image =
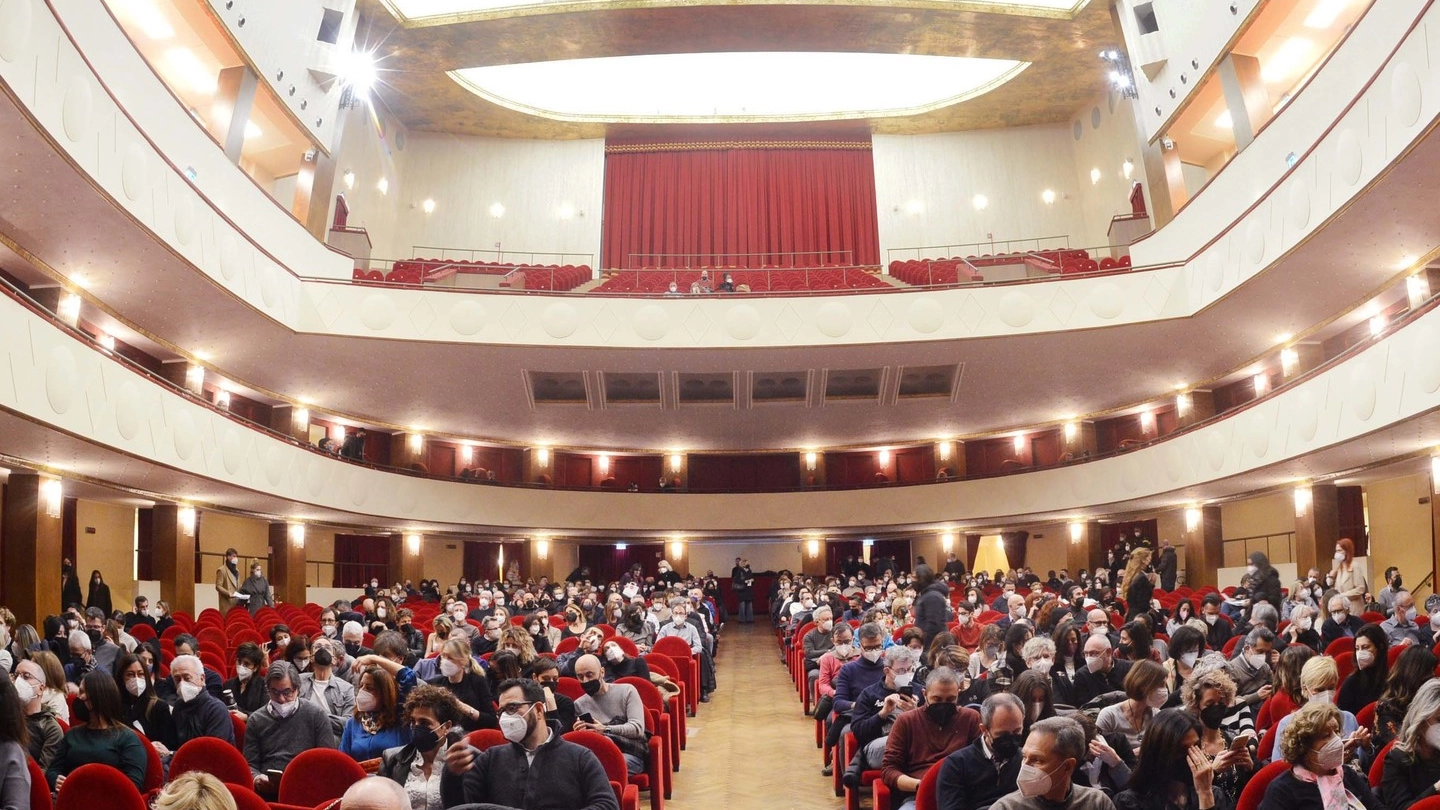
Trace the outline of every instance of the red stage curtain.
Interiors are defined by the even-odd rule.
[[[389,579],[390,546],[392,538],[388,536],[352,535],[339,534],[335,535],[332,587],[362,587],[373,577],[384,583]]]
[[[589,567],[592,582],[614,582],[627,572],[633,564],[640,563],[645,576],[655,576],[658,562],[666,552],[664,544],[630,544],[624,549],[618,549],[612,544],[595,545],[582,543],[579,547],[578,560],[580,565]]]
[[[785,142],[607,145],[602,261],[606,269],[658,266],[758,267],[764,265],[879,265],[879,253],[874,168],[869,140],[858,142],[794,142],[790,149]]]

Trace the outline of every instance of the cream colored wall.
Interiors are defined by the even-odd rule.
[[[408,131],[384,109],[372,112],[362,106],[346,111],[340,149],[337,155],[332,201],[332,219],[335,194],[344,194],[349,210],[347,226],[366,228],[372,243],[372,256],[379,258],[409,257],[408,252],[398,253],[394,241],[397,236],[396,224],[402,200],[407,200],[407,184],[399,166],[409,145]],[[346,171],[353,172],[355,179],[353,187],[347,189],[343,181]],[[381,194],[378,183],[383,177],[388,185],[386,192]]]
[[[1283,492],[1274,494],[1222,504],[1221,509],[1222,538],[1227,541],[1236,539],[1288,533],[1296,530],[1293,496]],[[1262,541],[1251,541],[1247,543],[1225,543],[1224,567],[1243,567],[1249,552],[1266,549]],[[1288,562],[1288,555],[1270,554],[1273,563]]]
[[[1157,521],[1157,534],[1156,541],[1169,540],[1176,550],[1177,562],[1177,585],[1186,583],[1185,552],[1185,518],[1183,509],[1176,509],[1153,516]]]
[[[1080,191],[1078,203],[1084,220],[1080,240],[1072,243],[1077,246],[1093,246],[1109,244],[1108,229],[1112,216],[1131,213],[1129,198],[1132,180],[1125,177],[1123,167],[1126,158],[1133,162],[1132,179],[1143,180],[1143,162],[1134,121],[1135,106],[1132,101],[1107,93],[1076,111],[1068,135],[1073,144],[1074,170],[1071,181]],[[1091,180],[1091,169],[1100,169],[1100,178],[1097,183]],[[1080,138],[1074,138],[1075,125],[1079,125]],[[1149,211],[1149,188],[1144,188]],[[1099,126],[1093,126],[1098,116]]]
[[[435,579],[442,583],[442,593],[444,585],[454,584],[458,580],[463,569],[464,555],[463,541],[454,538],[432,537],[423,538],[422,553],[423,558],[422,577],[428,579]]]
[[[1069,128],[1064,124],[913,136],[873,136],[873,147],[881,258],[888,265],[889,250],[988,241],[991,234],[996,241],[1067,234],[1075,245],[1084,225]],[[1046,188],[1056,191],[1057,202],[1047,207],[1040,196]],[[989,200],[987,209],[976,210],[972,198],[981,193]],[[913,251],[892,258],[915,258]],[[996,252],[977,248],[974,253]]]
[[[129,610],[136,592],[134,572],[134,552],[136,511],[131,507],[79,499],[77,503],[76,530],[76,568],[82,582],[82,593],[87,595],[90,572],[98,568],[110,589],[113,609]],[[95,534],[87,533],[93,527]]]
[[[333,565],[328,564],[334,560],[335,540],[335,532],[308,526],[306,533],[306,560],[311,561],[325,561],[321,565],[306,564],[306,583],[308,588],[329,588],[333,581]]]
[[[235,548],[239,555],[243,579],[244,569],[252,559],[259,559],[268,571],[269,524],[264,521],[215,512],[204,512],[201,521],[199,551],[209,554],[222,554],[229,548]],[[203,563],[204,581],[208,581],[220,562],[218,557],[207,556]]]
[[[1068,567],[1068,555],[1069,535],[1068,525],[1063,523],[1054,523],[1023,528],[1032,535],[1027,543],[1025,564],[1043,580],[1050,569],[1057,571]]]
[[[1370,569],[1380,573],[1379,583],[1372,583],[1372,588],[1381,587],[1384,569],[1392,565],[1399,568],[1409,588],[1415,588],[1433,569],[1433,550],[1431,504],[1419,501],[1431,497],[1429,475],[1420,474],[1391,479],[1365,485],[1364,490],[1368,514]],[[1432,586],[1415,590],[1418,602],[1434,592]]]
[[[728,577],[737,556],[747,559],[754,572],[788,570],[796,572],[803,570],[818,574],[823,567],[823,560],[810,562],[808,569],[801,564],[804,559],[802,547],[794,541],[753,542],[749,543],[702,541],[689,541],[690,571],[700,574],[712,569],[718,577]]]

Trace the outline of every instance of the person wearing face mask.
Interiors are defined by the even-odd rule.
[[[405,722],[409,729],[409,742],[403,746],[389,749],[383,752],[378,774],[401,785],[409,798],[411,810],[443,810],[440,785],[447,749],[459,742],[458,703],[449,691],[423,684],[411,691],[404,708]]]
[[[620,625],[616,627],[617,635],[629,639],[643,654],[647,652],[653,647],[656,636],[656,628],[647,619],[643,601],[631,603],[624,608]]]
[[[834,628],[833,611],[828,605],[822,605],[815,610],[813,616],[816,626],[805,635],[802,640],[804,651],[806,672],[811,674],[811,681],[818,679],[819,659],[830,650],[832,643],[831,634]]]
[[[489,681],[464,642],[453,638],[442,647],[439,657],[439,676],[428,681],[430,685],[442,688],[454,695],[458,702],[458,711],[460,723],[467,732],[483,728],[498,728],[498,720],[494,712]]]
[[[488,616],[482,622],[482,630],[473,637],[470,646],[472,655],[479,657],[496,651],[503,630],[500,620],[493,616]]]
[[[1167,810],[1176,806],[1201,810],[1233,806],[1228,796],[1213,784],[1214,769],[1211,762],[1200,749],[1201,725],[1193,716],[1177,709],[1171,709],[1162,712],[1154,718],[1139,751],[1137,764],[1133,770],[1128,788],[1113,797],[1117,810]]]
[[[338,738],[354,710],[356,694],[353,685],[336,671],[336,667],[343,655],[336,650],[336,642],[322,638],[315,638],[309,648],[292,657],[298,672],[298,700],[315,704],[330,720],[332,731]],[[292,642],[292,647],[297,644],[304,645],[305,639],[301,637]],[[305,668],[298,667],[301,661],[307,662]]]
[[[1417,614],[1413,595],[1409,591],[1401,590],[1394,596],[1393,602],[1394,610],[1392,615],[1381,623],[1380,627],[1384,632],[1390,645],[1419,644],[1424,643],[1424,634],[1420,626],[1415,621]],[[1401,575],[1396,574],[1397,581]]]
[[[1257,746],[1254,732],[1233,733],[1222,726],[1232,712],[1232,702],[1236,694],[1236,684],[1223,667],[1205,669],[1185,685],[1182,696],[1183,709],[1200,723],[1199,749],[1212,764],[1214,786],[1232,800],[1238,796],[1255,768],[1253,749]]]
[[[571,730],[596,732],[607,736],[619,747],[626,761],[630,775],[645,773],[648,758],[643,701],[635,687],[628,684],[606,682],[602,666],[597,656],[586,654],[576,662],[575,673],[585,693],[574,701],[577,716],[590,715],[593,722],[578,719]]]
[[[1355,637],[1354,657],[1355,669],[1342,683],[1335,699],[1336,706],[1344,711],[1357,713],[1367,705],[1378,700],[1384,689],[1389,672],[1389,644],[1381,627],[1374,624],[1366,624]]]
[[[255,791],[263,797],[274,797],[278,790],[278,778],[272,778],[272,773],[283,771],[300,752],[314,748],[337,748],[337,740],[330,717],[314,701],[302,699],[299,693],[300,674],[291,663],[281,661],[271,665],[265,676],[265,683],[270,700],[266,707],[250,715],[245,734],[244,755],[251,768]]]
[[[641,657],[628,655],[625,649],[613,639],[603,641],[600,654],[605,674],[605,679],[612,683],[624,677],[635,677],[640,678],[648,682],[650,678],[650,670],[645,660]]]
[[[1367,810],[1381,810],[1384,806],[1374,795],[1365,776],[1352,768],[1345,767],[1347,747],[1343,739],[1342,721],[1339,710],[1328,704],[1309,704],[1287,718],[1290,722],[1275,732],[1279,735],[1277,750],[1290,767],[1270,782],[1258,810],[1322,810],[1363,807]]]
[[[842,623],[836,625],[832,631],[832,648],[818,660],[820,665],[816,682],[817,703],[812,717],[830,723],[836,693],[835,680],[844,665],[858,658],[860,654],[859,648],[854,644],[854,630],[847,624]],[[826,759],[822,768],[823,775],[831,776],[833,764],[830,760],[831,749],[827,748],[825,752]]]
[[[38,664],[28,659],[19,661],[15,666],[13,682],[29,733],[28,754],[44,769],[49,767],[60,747],[64,733],[54,715],[44,704],[44,694],[46,689],[44,672]]]
[[[231,711],[242,718],[263,707],[268,698],[259,675],[264,672],[267,664],[263,651],[254,642],[243,642],[236,650],[234,668],[236,676],[223,682],[223,690],[229,692],[234,701]]]
[[[1325,649],[1336,640],[1343,638],[1353,638],[1365,624],[1351,609],[1351,601],[1341,593],[1331,597],[1328,603],[1329,614],[1321,627],[1321,650]]]
[[[561,638],[578,637],[590,626],[585,612],[578,606],[573,604],[565,606],[563,615],[565,622],[565,627],[561,629]]]
[[[915,694],[920,691],[913,683],[913,675],[918,663],[918,653],[907,647],[897,645],[883,651],[883,668],[881,677],[857,695],[850,713],[850,731],[857,739],[856,753],[846,770],[844,781],[848,786],[858,786],[861,773],[865,770],[878,767],[884,757],[889,731],[900,716],[919,705]],[[840,704],[838,698],[835,703],[838,712]]]
[[[599,760],[587,748],[563,739],[564,730],[545,713],[545,691],[534,681],[511,679],[502,683],[500,692],[501,730],[510,744],[493,746],[481,752],[468,745],[453,745],[447,750],[440,789],[444,808],[471,803],[517,808],[528,807],[562,807],[577,810],[618,810],[618,802]]]
[[[249,575],[240,586],[238,590],[249,598],[243,602],[253,617],[263,607],[274,607],[275,603],[270,584],[264,575],[261,561],[253,560],[248,569]]]
[[[365,632],[363,626],[357,621],[348,621],[344,623],[341,635],[344,650],[346,655],[353,659],[357,659],[365,655],[372,654],[373,650],[364,646],[363,641]]]
[[[979,711],[979,734],[973,743],[950,754],[941,762],[936,787],[937,810],[984,810],[1001,797],[1017,790],[1015,780],[1021,766],[1020,750],[1024,736],[1025,710],[1019,699],[1008,693],[997,693],[985,699]]]
[[[1233,626],[1230,619],[1223,614],[1222,605],[1224,599],[1220,594],[1208,593],[1202,601],[1200,617],[1207,625],[1205,640],[1208,647],[1217,650],[1222,649],[1234,633]]]
[[[1431,679],[1417,690],[1399,726],[1394,745],[1385,757],[1380,793],[1385,806],[1394,810],[1403,810],[1422,800],[1440,793],[1440,680]]]
[[[1306,661],[1301,671],[1301,694],[1304,699],[1301,709],[1314,704],[1325,704],[1333,706],[1339,681],[1339,674],[1333,658],[1321,655],[1313,657]],[[1368,729],[1359,726],[1354,715],[1347,711],[1337,709],[1340,732],[1345,739],[1345,751],[1347,758],[1355,749],[1369,749],[1371,736]],[[1282,735],[1288,724],[1299,714],[1298,710],[1280,719],[1273,731],[1276,735]],[[1277,736],[1277,741],[1284,737]]]
[[[1270,698],[1273,693],[1273,675],[1269,662],[1277,639],[1268,629],[1261,627],[1250,631],[1245,638],[1241,653],[1226,663],[1226,671],[1236,683],[1239,706],[1257,706]]]
[[[223,563],[216,569],[214,586],[217,596],[219,612],[224,616],[231,608],[243,604],[240,591],[241,577],[238,566],[238,552],[233,547],[226,550]]]
[[[404,745],[408,741],[409,727],[402,723],[396,681],[384,668],[374,667],[366,670],[361,677],[356,691],[354,713],[346,722],[340,741],[340,750],[359,762],[382,756],[385,750]]]
[[[1148,721],[1169,701],[1170,696],[1165,669],[1152,661],[1142,660],[1133,663],[1124,681],[1126,700],[1102,709],[1096,720],[1097,728],[1103,733],[1119,732],[1125,735],[1132,751],[1137,750],[1143,738]]]
[[[1073,784],[1073,777],[1086,753],[1086,735],[1079,723],[1069,718],[1055,717],[1036,723],[1021,750],[1022,761],[1016,776],[1016,791],[1001,798],[991,806],[992,810],[1114,810],[1114,804],[1102,790]]]
[[[117,659],[114,677],[120,694],[126,724],[137,729],[153,742],[162,754],[178,746],[175,736],[175,727],[170,707],[158,697],[146,660],[127,653]]]
[[[143,785],[148,763],[148,756],[138,735],[125,725],[124,712],[118,688],[111,674],[100,671],[91,671],[82,679],[75,704],[76,715],[85,714],[85,724],[73,726],[66,734],[51,764],[46,770],[46,776],[52,790],[59,791],[69,773],[84,765],[97,763],[116,768],[139,790]]]
[[[896,794],[891,801],[901,810],[914,810],[916,789],[928,770],[954,753],[971,745],[981,735],[981,716],[972,709],[959,706],[957,701],[961,690],[960,675],[948,667],[940,667],[930,672],[923,686],[923,707],[916,711],[903,712],[891,727],[881,765],[881,780]]]
[[[1167,658],[1163,665],[1167,675],[1168,686],[1172,694],[1178,696],[1186,680],[1190,678],[1196,665],[1206,648],[1205,633],[1193,626],[1187,626],[1179,629],[1171,638]]]
[[[924,643],[928,647],[936,634],[945,631],[950,613],[950,588],[945,582],[938,579],[929,565],[916,565],[914,572],[917,595],[914,604],[915,625],[923,632]]]
[[[1409,647],[1398,656],[1387,679],[1386,686],[1375,706],[1374,745],[1380,749],[1397,738],[1409,708],[1424,684],[1434,679],[1434,671],[1440,661],[1429,649],[1422,647]]]
[[[1333,559],[1334,563],[1330,575],[1335,590],[1349,601],[1349,611],[1352,616],[1357,616],[1365,612],[1364,599],[1368,589],[1367,582],[1354,563],[1355,551],[1353,541],[1348,538],[1341,538],[1336,544]]]
[[[180,655],[173,659],[170,666],[170,675],[177,697],[171,708],[174,730],[172,750],[197,737],[216,737],[233,743],[235,738],[232,721],[224,704],[207,691],[203,665],[199,659],[189,655]]]
[[[1027,670],[1049,680],[1054,703],[1073,705],[1074,695],[1074,687],[1063,666],[1055,667],[1056,650],[1054,642],[1047,636],[1036,636],[1027,641],[1021,650]]]
[[[1319,652],[1322,648],[1321,644],[1319,612],[1317,608],[1307,605],[1297,605],[1291,610],[1290,623],[1284,630],[1282,634],[1285,642],[1284,646],[1304,645]]]
[[[412,657],[417,658],[423,658],[426,653],[426,635],[414,625],[414,611],[409,608],[397,608],[395,615],[396,631],[401,634]]]

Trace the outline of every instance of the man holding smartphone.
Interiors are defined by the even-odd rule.
[[[646,743],[643,701],[636,688],[628,684],[609,683],[604,680],[602,664],[595,655],[585,654],[575,662],[575,673],[585,693],[575,701],[575,710],[579,716],[572,730],[587,730],[604,734],[617,744],[626,759],[628,771],[632,776],[646,771],[645,755]]]
[[[918,652],[900,644],[883,651],[884,673],[879,681],[863,690],[857,698],[852,709],[850,730],[857,737],[857,754],[847,769],[844,779],[848,785],[852,780],[857,785],[862,771],[879,767],[884,754],[888,733],[898,717],[918,705],[912,686],[913,674],[918,662]]]

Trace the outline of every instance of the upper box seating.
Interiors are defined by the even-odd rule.
[[[1106,257],[1097,262],[1084,250],[1076,249],[1032,251],[1021,253],[971,255],[964,257],[893,260],[889,267],[891,276],[912,285],[920,286],[953,284],[984,281],[984,276],[978,270],[985,267],[1023,263],[1044,272],[1067,275],[1131,267],[1131,258],[1127,255],[1118,259]]]
[[[412,259],[396,261],[390,271],[355,269],[352,276],[354,280],[403,284],[424,284],[455,273],[507,276],[516,272],[524,272],[524,290],[569,291],[591,279],[592,271],[588,265],[520,264],[464,260]],[[507,282],[501,282],[502,287],[514,286]]]
[[[772,292],[881,289],[891,287],[871,269],[826,265],[813,268],[770,268],[735,270],[704,268],[710,275],[712,285],[719,285],[726,273],[730,274],[738,292],[766,293]],[[702,268],[673,271],[648,268],[641,270],[626,270],[607,273],[604,281],[593,292],[617,294],[664,294],[672,280],[677,282],[679,293],[688,294],[692,284],[701,277]]]

